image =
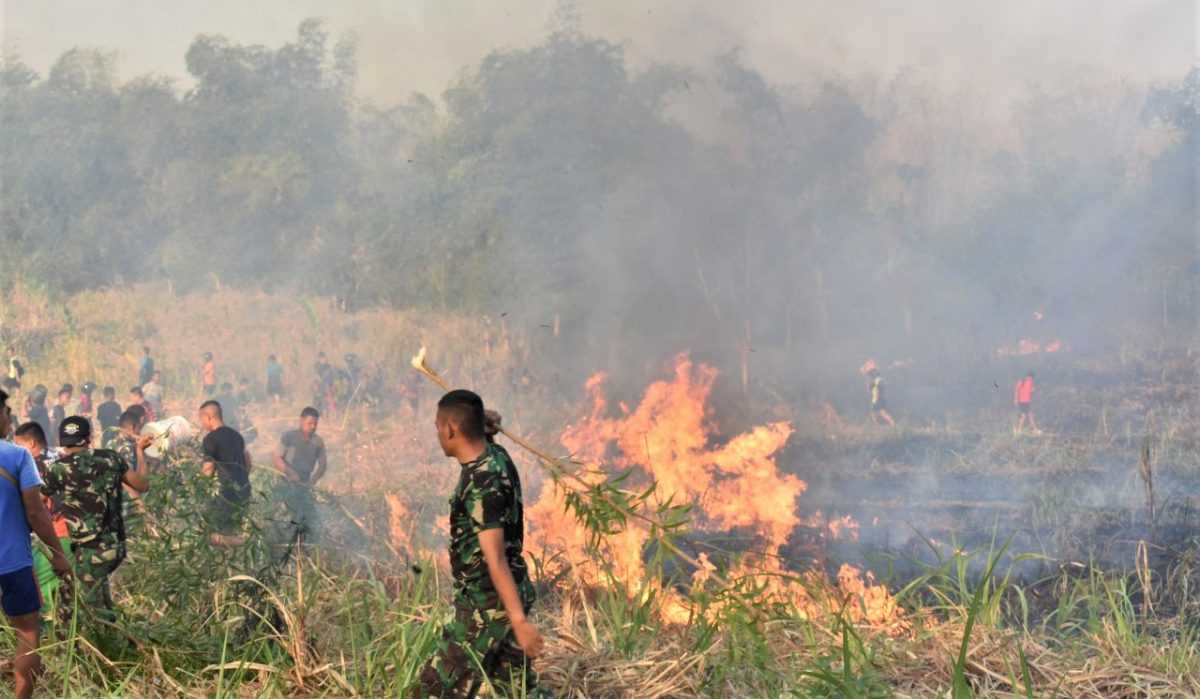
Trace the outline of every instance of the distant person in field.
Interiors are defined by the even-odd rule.
[[[253,465],[241,434],[225,425],[221,404],[210,399],[200,406],[198,418],[201,425],[207,432],[202,443],[202,474],[218,479],[219,493],[211,502],[207,518],[209,526],[214,530],[211,538],[212,544],[226,546],[238,546],[246,541],[242,533],[244,516],[251,497],[249,474]]]
[[[42,428],[45,434],[50,438],[51,446],[55,446],[55,434],[50,431],[50,416],[46,405],[47,389],[44,385],[38,384],[29,395],[26,410],[27,421],[37,422]]]
[[[884,383],[880,373],[877,368],[871,368],[868,373],[870,397],[870,404],[872,419],[878,424],[884,424],[890,427],[896,426],[894,420],[888,411]]]
[[[1030,370],[1024,377],[1017,381],[1014,390],[1014,405],[1018,411],[1018,418],[1014,433],[1021,434],[1027,422],[1034,435],[1042,433],[1037,425],[1032,406],[1033,395],[1035,388],[1034,372]]]
[[[283,394],[283,366],[278,362],[276,355],[272,354],[267,357],[266,372],[266,382],[267,394],[274,403],[278,404],[282,398]]]
[[[115,452],[104,449],[91,449],[91,424],[81,417],[71,416],[61,424],[58,437],[64,455],[46,466],[45,495],[58,503],[58,510],[68,522],[74,561],[75,581],[78,591],[78,608],[103,621],[111,623],[116,617],[108,578],[125,559],[126,547],[123,513],[124,487],[128,486],[142,494],[150,488],[145,474],[134,469]],[[75,594],[70,585],[63,584],[59,621],[65,625],[70,624],[75,607]]]
[[[40,547],[33,550],[35,575],[41,593],[43,606],[49,611],[51,616],[56,615],[60,582],[51,560]],[[30,452],[42,478],[46,478],[47,456],[46,450],[48,446],[46,436],[41,427],[36,422],[26,422],[18,427],[14,434],[14,442]],[[50,515],[55,534],[67,556],[71,556],[70,534],[67,522],[52,499],[44,498],[45,507]]]
[[[12,426],[12,416],[6,392],[0,391],[0,512],[0,606],[15,634],[15,647],[12,665],[15,683],[14,691],[16,699],[31,699],[42,662],[36,651],[40,644],[41,598],[35,577],[30,532],[35,533],[51,552],[51,566],[59,577],[64,579],[71,575],[71,566],[58,538],[43,498],[43,482],[30,451],[6,441]]]
[[[50,422],[49,426],[52,442],[51,446],[55,447],[59,446],[57,442],[53,441],[58,433],[59,426],[65,421],[69,414],[68,409],[73,391],[73,387],[66,383],[59,391],[55,402],[50,410]]]
[[[324,441],[317,433],[320,415],[316,408],[309,406],[303,409],[300,415],[298,428],[283,433],[273,456],[275,468],[287,479],[281,489],[300,537],[310,539],[315,536],[318,524],[312,489],[327,471],[327,454]]]
[[[94,412],[93,395],[96,386],[93,381],[85,381],[80,387],[80,393],[72,414],[81,416],[91,418]]]
[[[25,368],[13,345],[9,345],[7,349],[8,357],[6,364],[6,378],[14,382],[19,386],[25,373]]]
[[[524,522],[520,480],[514,464],[506,451],[489,438],[499,429],[499,415],[487,419],[481,398],[471,391],[457,390],[445,394],[438,403],[436,425],[439,443],[444,453],[458,462],[461,474],[451,499],[449,552],[454,584],[454,620],[444,627],[433,657],[422,671],[414,695],[425,697],[474,697],[485,679],[480,672],[506,697],[509,689],[523,687],[528,697],[547,696],[538,690],[530,659],[540,654],[544,641],[527,616],[536,598],[523,555]]]
[[[152,374],[150,380],[141,386],[143,395],[150,408],[156,416],[160,416],[164,414],[163,409],[163,389],[161,372],[156,370]]]
[[[147,400],[141,387],[135,386],[130,388],[129,393],[129,405],[137,405],[142,407],[145,411],[147,422],[155,422],[157,419],[157,414]]]
[[[212,352],[206,352],[203,356],[203,364],[201,370],[201,383],[203,394],[210,397],[215,395],[217,388],[216,368],[214,358]]]
[[[155,373],[155,362],[151,355],[151,349],[147,346],[143,346],[143,355],[139,361],[138,376],[138,385],[143,386],[151,381]]]
[[[320,351],[315,367],[315,379],[314,404],[321,407],[327,414],[332,414],[336,407],[335,388],[335,381],[336,377],[334,368],[328,361],[325,353]]]
[[[116,394],[114,386],[105,386],[102,390],[102,395],[104,399],[97,407],[96,412],[97,420],[103,435],[104,431],[116,427],[122,411],[122,406],[115,400]]]

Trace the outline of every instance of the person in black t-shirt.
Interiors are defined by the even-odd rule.
[[[98,404],[96,412],[102,435],[106,430],[117,427],[122,410],[120,404],[115,401],[115,388],[112,386],[106,386],[103,390],[104,403]]]
[[[202,443],[203,458],[202,473],[207,476],[215,476],[219,482],[219,494],[212,502],[209,513],[210,523],[215,531],[212,537],[213,544],[235,546],[244,543],[245,537],[240,535],[242,520],[251,495],[249,473],[252,468],[252,460],[241,434],[224,424],[220,402],[210,400],[202,404],[199,410],[199,423],[208,432]]]
[[[26,416],[28,421],[35,422],[39,424],[51,442],[51,446],[57,446],[56,433],[51,433],[50,416],[45,404],[47,397],[47,389],[44,385],[38,384],[28,397],[28,403],[26,409]]]

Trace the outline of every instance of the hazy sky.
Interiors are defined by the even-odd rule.
[[[888,75],[913,66],[953,86],[969,83],[1006,95],[1031,82],[1097,77],[1145,82],[1179,78],[1195,60],[1198,30],[1194,0],[841,0],[580,0],[577,4],[587,32],[626,43],[634,60],[664,60],[684,65],[703,65],[715,54],[740,46],[748,62],[779,82],[811,65],[853,74],[870,70]],[[417,89],[438,96],[455,73],[493,48],[526,46],[543,37],[556,0],[0,0],[0,27],[5,47],[43,73],[60,53],[76,45],[116,50],[121,77],[154,72],[186,78],[183,53],[198,33],[221,33],[239,42],[277,45],[291,38],[302,18],[324,17],[333,35],[354,31],[360,42],[360,93],[372,99],[386,102]]]

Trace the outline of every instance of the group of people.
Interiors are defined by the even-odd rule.
[[[109,578],[126,557],[126,522],[131,502],[150,489],[150,477],[159,465],[146,454],[154,436],[142,432],[152,413],[145,403],[130,403],[103,434],[103,446],[94,448],[92,420],[86,415],[70,414],[56,424],[52,435],[35,419],[17,424],[6,391],[0,390],[0,605],[17,635],[17,657],[14,664],[17,698],[31,696],[40,661],[37,654],[43,609],[62,635],[73,624],[83,631],[91,620],[112,621],[115,617]],[[213,545],[236,546],[243,542],[243,519],[251,496],[249,476],[253,463],[241,434],[224,423],[222,405],[211,398],[200,406],[197,417],[205,433],[201,445],[201,473],[219,480],[219,494],[210,502],[207,517]],[[310,490],[327,470],[325,446],[317,431],[320,414],[310,406],[302,411],[298,428],[284,433],[273,455],[274,466],[290,487],[286,501],[300,532],[310,531],[316,519]],[[31,546],[31,531],[44,543],[44,549]],[[107,424],[109,411],[100,409],[98,416]]]
[[[101,619],[112,614],[112,600],[107,579],[126,557],[121,496],[126,487],[143,494],[150,487],[144,471],[133,470],[121,456],[110,450],[92,448],[91,421],[78,415],[65,418],[58,426],[56,438],[60,450],[49,459],[47,435],[37,422],[26,422],[15,428],[15,444],[5,441],[14,430],[8,393],[0,389],[0,480],[0,559],[0,605],[17,635],[17,655],[13,664],[17,698],[31,697],[40,660],[35,650],[39,647],[42,608],[48,604],[64,630],[81,609]],[[32,550],[30,531],[37,535],[48,553]]]
[[[867,380],[867,385],[871,419],[876,424],[894,428],[896,423],[889,411],[884,382],[881,373],[873,360],[868,360],[860,370]],[[1013,405],[1017,410],[1017,420],[1013,434],[1022,434],[1027,425],[1034,435],[1041,435],[1033,409],[1033,399],[1035,388],[1035,373],[1031,369],[1015,383],[1013,391]]]
[[[126,557],[124,517],[132,500],[150,489],[150,475],[161,467],[147,453],[153,437],[142,435],[146,424],[161,413],[161,391],[146,391],[147,384],[161,384],[149,347],[143,349],[137,385],[124,409],[115,401],[115,389],[104,388],[104,402],[72,401],[72,391],[60,392],[61,413],[47,414],[44,425],[34,399],[23,424],[15,425],[7,393],[0,391],[0,479],[0,521],[0,592],[4,611],[17,633],[16,689],[18,698],[30,697],[39,661],[37,654],[43,609],[59,624],[85,616],[111,619],[114,607],[108,578]],[[519,476],[510,455],[493,440],[501,422],[476,393],[457,389],[438,401],[436,431],[443,453],[459,462],[459,479],[451,498],[449,551],[454,584],[454,620],[445,626],[434,656],[421,673],[414,697],[473,697],[485,679],[497,684],[519,683],[530,696],[539,696],[530,659],[541,651],[543,639],[528,617],[535,597],[523,553],[524,520]],[[201,475],[213,477],[219,484],[206,516],[212,545],[233,547],[245,543],[244,522],[251,496],[250,474],[255,465],[244,437],[230,422],[212,355],[206,353],[200,377],[205,396],[196,415],[204,434],[200,444]],[[329,469],[326,445],[318,433],[321,412],[312,406],[302,409],[297,427],[282,434],[270,458],[280,477],[279,487],[300,537],[315,537],[317,521],[312,489]],[[316,367],[318,398],[338,400],[339,371],[357,386],[363,379],[361,365],[349,357],[346,370],[334,369],[322,353]],[[274,398],[283,394],[282,369],[273,355],[268,358],[267,393]],[[92,431],[93,418],[100,423],[100,440]],[[30,531],[45,545],[32,547]],[[88,397],[94,388],[88,381],[81,392]]]
[[[63,383],[50,399],[49,389],[43,384],[37,384],[26,392],[20,415],[25,421],[39,424],[47,440],[49,450],[62,446],[58,443],[59,428],[67,418],[75,416],[97,421],[101,434],[108,434],[116,429],[123,409],[117,398],[117,389],[106,385],[101,391],[102,400],[97,403],[94,395],[97,387],[94,381],[83,381],[77,388],[71,383]],[[150,350],[147,346],[140,362],[137,381],[127,392],[127,406],[140,405],[151,422],[163,413],[164,390],[161,372],[155,369]],[[10,346],[6,375],[3,380],[3,389],[11,399],[21,394],[25,368],[14,349]]]

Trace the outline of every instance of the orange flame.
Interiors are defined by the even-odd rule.
[[[774,459],[793,433],[789,422],[778,422],[756,427],[721,444],[713,444],[714,429],[707,407],[717,370],[693,363],[685,354],[675,358],[673,380],[653,382],[632,412],[622,404],[620,417],[608,417],[608,402],[603,392],[604,374],[593,375],[585,384],[592,406],[584,418],[564,431],[561,441],[574,458],[588,464],[605,464],[618,469],[631,469],[656,481],[659,501],[693,505],[693,524],[702,531],[738,531],[752,533],[760,543],[754,554],[744,556],[729,574],[729,580],[751,579],[779,601],[791,602],[812,616],[842,611],[855,620],[895,618],[894,602],[884,586],[864,582],[856,569],[845,566],[834,589],[821,573],[794,574],[786,569],[779,554],[794,529],[802,523],[796,506],[807,485],[794,475],[780,473]],[[610,580],[644,590],[644,556],[650,533],[643,521],[631,520],[621,532],[598,543],[600,556],[589,549],[589,534],[566,509],[565,493],[550,486],[526,512],[529,529],[527,548],[551,569],[566,570],[588,585]],[[685,623],[695,614],[688,600],[673,592],[664,595],[663,616],[669,621]],[[826,523],[831,536],[857,538],[858,525],[848,516]],[[716,568],[702,555],[702,567],[692,578],[692,587],[703,586]],[[820,580],[829,592],[818,598],[811,591]],[[583,479],[603,477],[586,470]]]

